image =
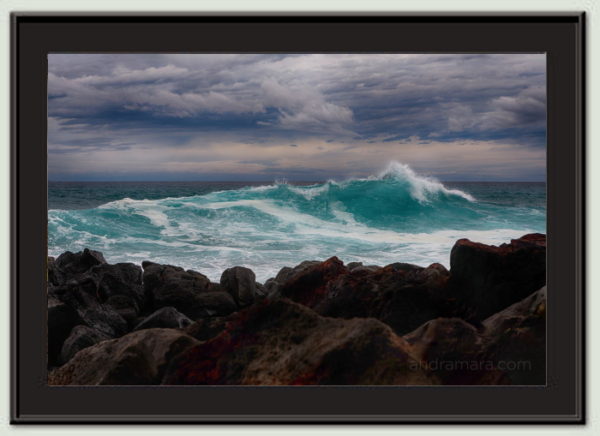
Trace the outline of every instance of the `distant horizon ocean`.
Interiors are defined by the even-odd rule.
[[[384,265],[395,262],[406,262],[425,266],[437,262],[449,267],[450,251],[457,239],[464,238],[496,245],[532,232],[546,233],[546,182],[440,182],[415,174],[407,165],[392,163],[386,171],[372,177],[339,181],[283,182],[48,182],[48,255],[56,256],[66,251],[79,251],[85,248],[101,251],[109,263],[151,261],[175,265],[201,272],[216,282],[224,269],[238,265],[250,267],[261,282],[276,275],[283,266],[294,266],[305,260],[323,260],[335,255],[345,262]]]

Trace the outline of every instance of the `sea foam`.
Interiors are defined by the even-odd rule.
[[[274,275],[281,267],[294,265],[309,259],[322,260],[335,255],[346,262],[356,261],[382,265],[399,261],[427,265],[436,261],[448,266],[450,249],[457,239],[466,237],[480,242],[497,244],[533,231],[545,231],[545,210],[484,201],[463,190],[449,188],[439,181],[416,174],[409,166],[394,161],[383,172],[374,176],[300,186],[287,183],[280,183],[211,192],[205,195],[139,200],[125,198],[107,203],[93,209],[48,211],[49,255],[57,255],[67,250],[77,251],[87,247],[102,251],[110,262],[140,262],[147,259],[197,270],[218,281],[223,269],[236,265],[253,268],[261,282]]]

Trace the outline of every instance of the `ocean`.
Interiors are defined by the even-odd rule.
[[[152,261],[180,266],[198,271],[217,282],[224,269],[238,265],[252,268],[260,282],[274,276],[284,266],[293,266],[305,260],[323,260],[335,255],[345,262],[384,265],[395,262],[405,262],[425,266],[437,262],[449,267],[450,251],[457,239],[464,238],[496,245],[532,232],[546,233],[546,183],[521,182],[441,182],[416,174],[406,165],[394,163],[383,173],[366,178],[320,182],[48,182],[48,253],[54,257],[67,250],[79,251],[86,247],[103,252],[109,263]]]

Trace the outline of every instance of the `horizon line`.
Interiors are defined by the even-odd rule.
[[[281,179],[277,180],[271,180],[269,180],[48,180],[48,183],[277,183],[281,183]],[[525,183],[546,183],[546,180],[436,180],[441,183]],[[283,183],[324,183],[333,179],[321,180],[290,180],[284,179]],[[350,179],[345,179],[343,180],[334,180],[337,181],[352,180]]]

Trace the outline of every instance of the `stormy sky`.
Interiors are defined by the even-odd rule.
[[[406,163],[419,173],[450,181],[545,181],[546,147],[546,75],[544,54],[50,54],[48,61],[48,160],[49,180],[103,180],[107,181],[160,180],[270,181],[280,179],[313,181],[368,176],[382,171],[391,160]]]

